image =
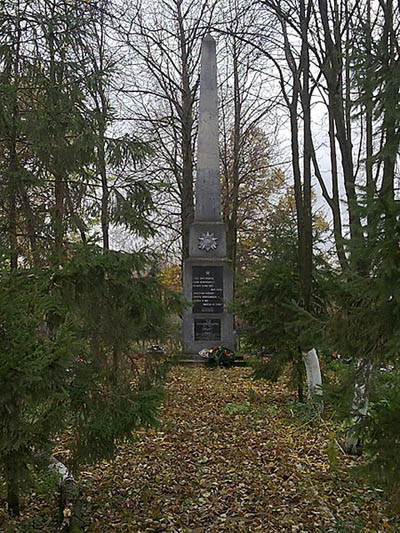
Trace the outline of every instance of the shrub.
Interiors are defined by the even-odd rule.
[[[152,362],[150,357],[138,361],[130,356],[132,342],[151,338],[163,329],[169,312],[177,311],[179,302],[175,295],[163,287],[152,261],[143,254],[107,253],[95,247],[78,247],[61,268],[3,273],[0,286],[0,462],[5,473],[8,487],[8,504],[11,512],[18,515],[18,494],[28,478],[28,466],[36,462],[36,454],[50,454],[55,435],[68,429],[70,454],[68,468],[77,473],[81,465],[98,461],[112,455],[118,442],[130,437],[137,427],[157,423],[158,411],[163,395],[161,384],[167,368],[163,361]]]

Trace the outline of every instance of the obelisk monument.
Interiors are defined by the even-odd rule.
[[[201,55],[200,88],[197,165],[195,218],[190,228],[189,249],[189,256],[184,263],[183,279],[184,297],[191,304],[183,313],[183,348],[185,353],[192,354],[198,353],[202,349],[222,345],[234,350],[233,317],[229,307],[232,302],[233,292],[232,265],[227,257],[226,228],[221,217],[221,191],[219,165],[219,146],[216,52],[216,42],[208,33],[203,39]]]

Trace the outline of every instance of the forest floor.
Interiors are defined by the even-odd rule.
[[[330,420],[301,415],[293,393],[281,385],[251,380],[249,368],[217,369],[212,371],[202,367],[174,367],[170,375],[167,387],[168,395],[162,411],[162,424],[160,428],[140,431],[134,444],[121,445],[114,460],[86,469],[82,474],[84,513],[87,519],[87,531],[92,533],[167,532],[198,533],[305,532],[390,532],[399,531],[386,514],[382,493],[351,473],[354,467],[361,463],[362,459],[351,459],[341,454]],[[0,532],[54,532],[55,500],[50,501],[38,491],[24,500],[23,516],[17,521],[8,520],[4,509],[0,511]],[[62,461],[62,452],[57,456]]]

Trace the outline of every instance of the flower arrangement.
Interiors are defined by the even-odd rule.
[[[223,346],[218,346],[208,349],[200,350],[199,355],[205,359],[206,366],[212,367],[223,367],[228,368],[232,366],[234,362],[235,358],[234,352],[227,348]]]

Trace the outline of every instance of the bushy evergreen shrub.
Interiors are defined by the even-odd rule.
[[[68,370],[81,352],[82,346],[80,339],[76,336],[72,319],[66,310],[62,314],[58,302],[48,289],[51,283],[52,271],[18,271],[2,272],[0,286],[0,461],[7,480],[10,511],[18,515],[18,495],[19,489],[29,476],[29,466],[35,462],[35,452],[46,452],[51,446],[51,438],[63,428],[68,400]],[[46,317],[55,312],[56,308],[60,318],[57,329],[50,336]]]
[[[361,429],[361,434],[363,438],[366,462],[360,469],[363,474],[367,475],[375,485],[384,489],[395,514],[399,514],[400,504],[400,395],[400,375],[399,368],[389,370],[381,369],[375,378],[370,398],[369,414]]]
[[[157,423],[158,409],[163,396],[161,385],[167,366],[159,359],[154,363],[149,359],[136,360],[131,351],[133,341],[157,337],[164,327],[168,313],[179,310],[179,299],[162,285],[152,260],[144,255],[109,252],[93,247],[77,247],[60,268],[3,273],[0,285],[0,397],[1,403],[0,460],[7,477],[10,492],[9,505],[18,513],[18,493],[28,471],[28,465],[34,463],[36,454],[50,453],[54,436],[67,429],[70,452],[68,467],[77,473],[82,464],[95,462],[112,455],[118,442],[131,436],[134,428]]]
[[[398,202],[386,197],[369,197],[365,196],[362,208],[362,215],[369,223],[362,238],[353,238],[347,244],[351,260],[348,269],[342,272],[331,285],[330,296],[330,312],[325,328],[327,341],[343,354],[353,357],[355,373],[358,359],[368,362],[373,369],[369,385],[371,401],[368,414],[358,426],[369,460],[366,472],[387,489],[388,493],[399,500],[400,461],[399,420],[400,405],[398,369],[400,348],[399,324],[400,320],[400,287],[399,283],[400,265],[400,212]],[[380,368],[393,367],[393,372],[384,373]]]
[[[316,331],[319,327],[319,321],[314,317],[320,317],[325,311],[322,295],[324,290],[324,276],[328,270],[321,255],[316,262],[312,299],[312,314],[306,312],[302,309],[301,292],[301,284],[298,265],[298,252],[295,220],[286,213],[277,213],[281,216],[274,227],[275,231],[270,237],[269,246],[263,257],[259,257],[252,269],[252,274],[238,284],[236,310],[241,321],[245,324],[244,337],[250,348],[259,351],[260,347],[268,357],[255,361],[253,376],[257,379],[261,378],[274,381],[288,368],[290,373],[290,384],[297,388],[300,401],[303,401],[304,366],[301,351],[313,348]]]

